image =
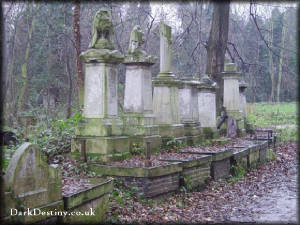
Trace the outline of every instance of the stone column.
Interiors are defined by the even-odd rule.
[[[92,39],[88,50],[82,53],[80,57],[85,63],[84,103],[83,118],[79,123],[75,131],[76,137],[72,143],[72,153],[77,154],[81,151],[82,143],[86,143],[85,149],[87,156],[91,155],[99,160],[105,161],[112,160],[114,154],[125,154],[129,153],[129,146],[128,137],[122,136],[123,124],[121,120],[118,116],[118,82],[117,65],[123,61],[124,57],[118,50],[115,50],[112,42],[113,26],[110,17],[109,11],[105,9],[101,9],[96,15],[94,21],[92,35]]]
[[[151,66],[156,62],[156,58],[148,54],[140,48],[144,41],[144,35],[139,26],[135,26],[131,34],[128,52],[125,57],[124,62],[126,69],[124,105],[124,114],[123,118],[125,134],[130,136],[130,140],[135,143],[141,143],[146,149],[146,141],[151,141],[151,148],[155,148],[161,146],[161,138],[159,135],[158,126],[154,124],[154,118],[152,102],[152,81]]]
[[[217,89],[216,83],[211,80],[207,75],[203,75],[201,79],[200,80],[200,84],[197,86],[198,90],[198,105],[199,121],[201,125],[202,128],[209,128],[213,131],[217,130],[216,129],[216,87]]]
[[[247,84],[244,79],[241,79],[239,83],[239,87],[240,99],[240,110],[243,114],[244,118],[248,117],[247,116],[247,112],[246,108],[247,104],[245,92],[248,85]]]
[[[189,145],[195,145],[200,144],[201,139],[200,132],[201,134],[201,129],[199,121],[198,112],[198,91],[196,87],[196,86],[200,84],[199,79],[186,77],[181,79],[181,86],[179,86],[179,110],[181,123],[184,124],[185,134],[186,137],[187,135],[187,141]]]
[[[155,123],[159,125],[159,132],[162,137],[174,137],[183,139],[184,133],[183,124],[180,123],[179,108],[178,103],[178,87],[180,84],[180,82],[171,71],[171,64],[170,66],[171,58],[171,27],[161,22],[160,27],[160,72],[156,78],[153,81],[154,90],[153,95],[153,109],[155,117]]]
[[[244,129],[244,123],[242,111],[240,111],[240,99],[239,84],[239,80],[241,76],[241,73],[237,72],[237,65],[234,63],[226,63],[224,67],[224,72],[222,72],[222,76],[224,80],[224,101],[223,105],[226,109],[227,113],[228,116],[232,116],[233,117],[237,120],[238,127],[243,133]]]

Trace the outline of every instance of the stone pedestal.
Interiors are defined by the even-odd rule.
[[[118,116],[118,82],[117,65],[123,61],[124,57],[118,50],[114,50],[112,42],[113,26],[110,17],[109,11],[102,9],[96,14],[94,21],[92,35],[92,39],[88,50],[79,55],[85,64],[84,102],[83,118],[79,123],[75,131],[76,137],[72,142],[72,151],[73,155],[80,154],[81,151],[85,157],[91,156],[100,160],[107,161],[113,158],[114,154],[125,154],[129,152],[129,144],[128,137],[123,136],[123,122]]]
[[[202,139],[201,130],[198,113],[198,91],[196,86],[200,84],[199,80],[195,78],[183,78],[179,87],[179,105],[180,123],[184,124],[185,136],[187,137],[187,141],[188,145],[196,145],[200,144]]]
[[[125,84],[124,109],[123,121],[124,123],[124,134],[129,135],[131,144],[135,143],[142,144],[146,149],[146,141],[151,141],[151,149],[160,147],[161,143],[161,138],[159,134],[158,126],[153,124],[155,117],[153,113],[152,96],[152,81],[151,66],[155,63],[156,59],[139,48],[143,41],[143,34],[141,31],[139,26],[135,26],[131,34],[128,54],[125,56],[124,63],[126,67]]]
[[[224,80],[224,102],[223,104],[226,109],[227,113],[228,116],[232,116],[233,117],[237,120],[238,128],[241,132],[244,132],[244,120],[242,111],[240,111],[240,99],[239,84],[239,80],[241,76],[241,73],[237,72],[237,65],[234,63],[227,63],[224,68],[224,72],[222,72],[222,76]]]
[[[203,75],[200,81],[200,84],[197,86],[198,90],[198,105],[199,121],[201,125],[201,127],[205,128],[206,127],[214,129],[216,128],[216,82],[215,84],[212,80],[211,81],[207,75]]]
[[[171,53],[170,49],[171,41],[171,28],[162,22],[160,25],[160,72],[157,77],[153,81],[154,90],[153,95],[153,110],[155,117],[155,122],[159,127],[159,132],[162,137],[172,137],[182,139],[184,142],[184,125],[180,123],[178,89],[180,82],[171,71],[170,65],[171,59]]]

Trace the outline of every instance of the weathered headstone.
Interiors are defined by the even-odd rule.
[[[128,52],[125,57],[124,62],[126,69],[124,107],[124,113],[123,118],[125,133],[131,137],[132,142],[143,144],[146,148],[146,140],[150,139],[152,143],[151,147],[153,148],[161,146],[161,138],[158,131],[158,126],[154,124],[154,118],[152,102],[152,76],[150,68],[156,62],[156,58],[148,54],[140,48],[144,42],[144,35],[139,26],[135,26],[131,33]]]
[[[38,146],[27,142],[22,145],[14,154],[4,176],[4,197],[5,211],[1,213],[1,217],[3,216],[9,220],[23,222],[34,222],[46,219],[52,215],[21,216],[15,215],[19,212],[27,212],[29,208],[33,214],[34,207],[37,215],[42,211],[59,210],[63,210],[63,205],[61,187],[61,170],[55,165],[48,165]]]
[[[224,67],[224,72],[222,72],[222,74],[224,81],[224,100],[223,104],[227,111],[227,115],[233,117],[237,120],[238,128],[241,132],[244,132],[244,122],[242,113],[240,110],[240,99],[239,84],[239,80],[241,76],[241,73],[237,72],[237,65],[234,63],[226,63]]]
[[[180,84],[180,82],[171,71],[171,27],[161,22],[159,32],[160,30],[160,72],[157,77],[153,81],[154,90],[153,93],[153,109],[155,116],[155,123],[159,125],[159,132],[162,137],[174,137],[181,138],[185,141],[184,134],[184,126],[180,123],[178,92],[178,87]]]
[[[117,65],[123,61],[123,55],[117,50],[115,50],[112,42],[113,34],[113,26],[109,11],[105,9],[101,9],[95,16],[93,24],[92,39],[89,45],[89,49],[81,54],[81,58],[85,64],[84,105],[83,120],[79,122],[76,132],[77,137],[72,141],[72,151],[73,155],[80,154],[82,139],[86,139],[86,154],[94,154],[95,157],[101,155],[103,160],[108,160],[111,155],[116,153],[121,154],[129,151],[128,138],[123,136],[122,131],[123,124],[118,115],[118,80]]]
[[[216,83],[211,80],[208,76],[209,75],[203,75],[200,80],[200,84],[196,87],[198,87],[198,105],[199,121],[202,127],[212,128],[214,131],[216,128],[216,87],[217,89]]]

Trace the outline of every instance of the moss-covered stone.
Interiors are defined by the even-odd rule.
[[[68,196],[64,196],[65,208],[69,212],[79,212],[82,214],[79,216],[71,216],[63,217],[62,222],[71,224],[76,223],[99,223],[104,221],[105,217],[105,213],[109,207],[108,202],[109,198],[108,194],[113,190],[113,184],[112,180],[108,180],[103,183],[101,179],[101,182],[92,186],[92,187],[87,190]],[[94,213],[92,215],[91,209]]]
[[[82,140],[85,139],[86,141],[86,153],[108,154],[121,153],[129,152],[129,138],[126,136],[112,136],[108,137],[84,137],[76,138],[72,139],[71,146],[72,153],[76,152],[80,153],[81,151]]]
[[[46,161],[43,159],[42,154],[38,146],[27,142],[22,145],[14,154],[6,171],[4,178],[4,183],[5,187],[4,190],[13,193],[13,198],[21,200],[24,207],[31,208],[37,207],[45,205],[49,203],[58,201],[62,199],[61,186],[61,170],[57,167],[49,167]]]
[[[90,170],[104,175],[114,176],[118,176],[139,177],[153,177],[162,176],[182,171],[182,169],[179,162],[174,162],[176,163],[171,163],[167,165],[151,167],[131,167],[111,166],[95,164],[90,164],[89,167]]]

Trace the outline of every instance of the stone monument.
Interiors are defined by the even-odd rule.
[[[217,84],[214,82],[205,74],[204,76],[203,74],[200,80],[200,84],[197,86],[198,90],[198,105],[199,121],[201,125],[202,128],[207,128],[211,129],[212,133],[216,131],[216,92]]]
[[[200,144],[201,140],[201,129],[199,120],[198,109],[198,91],[197,87],[200,83],[198,78],[192,77],[186,77],[181,79],[181,84],[179,87],[179,110],[181,123],[184,124],[185,136],[187,137],[187,141],[188,145],[195,145]]]
[[[154,90],[153,93],[153,110],[155,117],[155,124],[159,125],[159,133],[163,139],[173,137],[179,139],[177,140],[185,141],[184,132],[184,125],[180,123],[178,92],[178,86],[180,85],[180,81],[176,77],[171,71],[171,27],[161,22],[159,31],[160,33],[160,71],[156,78],[153,81]]]
[[[84,104],[83,118],[79,123],[75,132],[76,136],[72,143],[72,155],[80,155],[81,149],[85,149],[85,154],[96,158],[103,161],[113,160],[114,156],[119,157],[129,152],[129,146],[128,137],[123,136],[123,124],[118,115],[118,82],[117,65],[123,61],[124,57],[118,50],[114,50],[114,46],[112,42],[113,28],[109,11],[105,9],[101,9],[95,16],[92,29],[92,38],[88,50],[79,55],[85,64]]]
[[[238,128],[241,132],[245,132],[244,125],[243,113],[240,109],[240,99],[239,84],[239,80],[241,76],[241,73],[237,72],[237,65],[234,63],[226,63],[224,67],[224,72],[222,72],[222,76],[224,80],[224,100],[223,105],[226,109],[228,117],[232,117],[236,119]]]
[[[144,42],[144,35],[139,26],[135,26],[131,32],[128,52],[125,56],[124,62],[126,69],[124,104],[124,113],[123,117],[124,127],[124,133],[130,136],[130,142],[143,144],[146,149],[146,141],[151,141],[151,148],[159,147],[161,144],[161,138],[159,135],[158,126],[154,124],[154,118],[152,100],[152,81],[151,66],[156,62],[156,58],[148,54],[140,48]]]

